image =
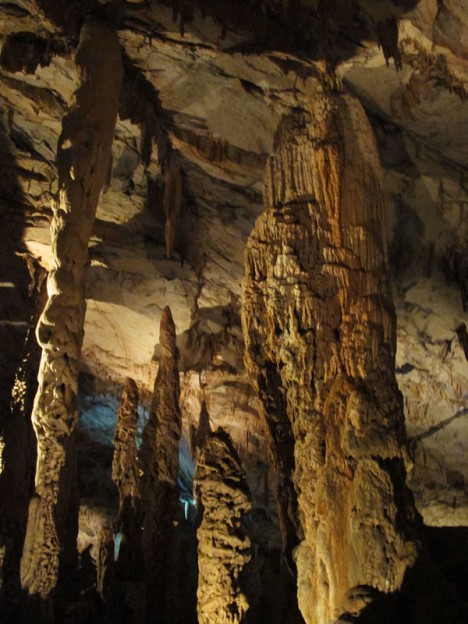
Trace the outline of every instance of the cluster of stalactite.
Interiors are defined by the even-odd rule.
[[[413,502],[406,486],[403,448],[405,439],[402,400],[394,377],[395,317],[387,276],[384,202],[378,155],[370,127],[361,105],[350,96],[318,93],[306,109],[292,113],[283,120],[277,132],[274,151],[267,163],[264,198],[265,212],[259,218],[248,242],[243,314],[247,366],[263,404],[274,462],[278,473],[280,514],[287,554],[296,558],[299,606],[307,623],[332,622],[343,616],[357,616],[377,593],[394,592],[401,587],[406,570],[414,564],[419,549],[414,530],[418,522]]]
[[[245,620],[245,615],[248,609],[248,601],[242,590],[242,572],[250,559],[250,540],[243,527],[242,520],[251,508],[250,497],[245,475],[236,451],[228,434],[222,428],[207,435],[198,454],[194,485],[201,518],[197,532],[198,544],[198,567],[199,573],[197,599],[198,620],[199,624],[239,624]]]
[[[162,207],[164,213],[165,223],[164,238],[167,259],[171,257],[178,237],[184,191],[181,163],[178,153],[173,149],[166,126],[162,123],[163,113],[160,106],[158,92],[126,58],[126,71],[120,101],[119,115],[123,120],[128,118],[140,127],[140,155],[145,168],[150,165],[153,153],[153,144],[157,145],[157,158],[164,181],[164,187]]]
[[[92,232],[99,195],[108,171],[117,113],[122,73],[120,46],[114,29],[105,22],[89,18],[82,27],[76,61],[81,70],[81,85],[75,96],[75,103],[63,121],[58,150],[59,198],[53,207],[52,234],[52,259],[47,288],[49,297],[37,328],[37,338],[42,350],[38,388],[32,418],[37,440],[37,461],[35,496],[31,502],[22,568],[22,584],[29,592],[46,599],[56,586],[60,555],[59,524],[67,526],[67,516],[71,501],[59,500],[59,489],[67,495],[73,488],[65,482],[73,478],[73,459],[69,451],[73,443],[73,433],[78,417],[76,403],[78,375],[78,362],[82,345],[85,308],[85,287],[89,240]],[[70,471],[66,471],[67,452],[70,460]],[[58,488],[61,479],[64,487]]]

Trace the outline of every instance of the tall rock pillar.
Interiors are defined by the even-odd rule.
[[[60,550],[56,513],[59,494],[59,479],[66,460],[67,448],[78,417],[76,405],[78,365],[83,339],[86,271],[89,240],[92,232],[99,195],[109,168],[112,144],[117,114],[122,72],[121,52],[115,30],[105,22],[93,18],[86,20],[82,28],[76,61],[81,70],[81,84],[69,113],[64,117],[58,149],[59,195],[54,211],[51,227],[53,256],[48,281],[48,301],[37,328],[37,336],[42,349],[38,388],[32,418],[38,442],[38,453],[35,488],[37,493],[31,504],[26,541],[22,564],[22,583],[29,593],[47,598],[56,585]]]
[[[418,548],[413,529],[418,522],[412,498],[406,487],[403,448],[405,436],[402,401],[395,379],[395,314],[389,289],[384,231],[385,211],[379,160],[372,132],[362,107],[355,99],[344,95],[317,94],[305,110],[294,112],[283,120],[276,135],[274,152],[267,162],[264,196],[265,210],[256,223],[247,247],[243,317],[247,366],[262,401],[281,490],[279,500],[284,538],[297,564],[299,605],[307,624],[328,624],[343,616],[358,615],[376,595],[399,590],[406,570],[417,559]]]
[[[171,588],[172,578],[170,561],[174,537],[174,523],[178,510],[179,489],[177,482],[179,471],[179,445],[182,429],[179,405],[180,387],[176,341],[176,332],[170,308],[165,307],[162,314],[160,328],[160,345],[161,353],[148,422],[144,428],[140,457],[142,472],[142,497],[144,509],[143,526],[143,549],[145,565],[147,598],[146,605],[148,622],[160,623],[173,620],[170,613],[175,606],[171,600]]]
[[[240,624],[245,621],[245,616],[249,606],[246,596],[242,592],[240,575],[250,559],[250,541],[242,526],[242,519],[251,509],[250,496],[245,474],[230,437],[224,430],[220,429],[208,435],[198,455],[194,484],[201,521],[197,532],[199,577],[198,582],[198,624]]]

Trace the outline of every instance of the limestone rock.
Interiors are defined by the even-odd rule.
[[[126,497],[134,498],[139,497],[140,490],[139,485],[139,474],[137,458],[136,438],[138,421],[138,405],[139,399],[138,390],[134,380],[128,378],[124,387],[118,411],[117,422],[113,441],[114,447],[112,470],[112,477],[119,489],[121,510]]]
[[[283,115],[306,108],[324,67],[334,68],[346,92],[354,94],[365,108],[378,142],[386,201],[383,225],[389,239],[391,278],[397,315],[397,380],[402,393],[410,445],[409,482],[425,523],[457,527],[468,525],[468,366],[455,330],[466,322],[466,265],[468,233],[467,149],[468,119],[467,5],[465,0],[361,0],[241,1],[122,2],[118,0],[5,0],[0,3],[0,45],[3,63],[0,73],[0,203],[0,441],[30,315],[24,252],[32,256],[47,270],[53,267],[49,225],[58,183],[56,149],[69,103],[82,83],[75,55],[81,25],[92,14],[116,24],[125,65],[112,153],[90,243],[86,288],[85,334],[78,367],[82,377],[80,403],[84,406],[78,440],[81,499],[79,549],[91,543],[95,554],[101,526],[111,526],[119,504],[111,478],[112,444],[120,388],[128,376],[136,380],[141,396],[140,414],[147,412],[158,364],[159,323],[163,307],[169,304],[178,332],[183,437],[180,446],[180,478],[189,520],[195,515],[192,490],[194,466],[188,447],[191,427],[196,428],[204,399],[213,429],[221,426],[229,432],[246,471],[254,508],[252,534],[256,549],[267,550],[275,569],[281,542],[275,510],[275,489],[283,496],[281,521],[289,537],[286,548],[291,569],[293,548],[303,537],[290,472],[295,460],[288,441],[292,434],[283,420],[273,423],[285,452],[278,491],[259,401],[243,366],[243,342],[240,321],[244,249],[262,205],[261,194],[267,157],[273,150],[274,133]],[[274,382],[265,392],[281,410],[282,397]],[[269,621],[282,624],[282,615],[271,606]],[[184,183],[179,207],[179,182]],[[255,619],[253,602],[248,616]]]
[[[39,375],[39,386],[32,417],[38,443],[38,456],[36,474],[36,490],[38,503],[29,518],[28,527],[30,549],[23,562],[23,585],[30,594],[38,594],[43,598],[48,597],[56,584],[60,550],[55,517],[55,511],[59,494],[59,479],[65,464],[69,441],[77,420],[76,402],[78,373],[77,366],[82,344],[85,309],[85,291],[88,244],[92,232],[99,195],[107,173],[118,105],[118,98],[121,80],[121,54],[114,30],[108,24],[90,18],[83,26],[76,60],[82,69],[83,83],[76,95],[76,104],[64,119],[58,154],[59,184],[59,201],[54,207],[54,218],[52,222],[53,261],[48,280],[48,301],[37,328],[38,340],[43,350]]]
[[[147,620],[163,622],[170,618],[171,609],[175,607],[170,601],[170,586],[172,578],[169,569],[169,564],[174,536],[174,522],[177,516],[179,494],[177,481],[179,472],[179,442],[181,435],[181,419],[179,405],[180,387],[178,365],[178,354],[176,344],[176,332],[170,309],[166,307],[162,313],[160,332],[160,363],[155,383],[148,421],[144,429],[140,454],[142,474],[141,491],[144,514],[143,521],[143,551],[145,570]]]
[[[267,164],[265,187],[265,210],[251,234],[247,252],[243,318],[246,347],[246,362],[263,403],[265,416],[270,431],[272,452],[284,493],[280,499],[281,512],[289,523],[283,528],[286,544],[294,538],[301,543],[295,553],[298,571],[299,605],[307,623],[330,622],[347,613],[358,615],[366,603],[355,596],[359,586],[390,593],[400,588],[407,568],[414,564],[419,549],[413,533],[417,522],[414,505],[405,484],[403,403],[393,374],[395,351],[395,316],[389,290],[383,217],[384,205],[380,167],[373,137],[361,105],[350,97],[316,94],[307,110],[291,114],[279,125],[274,152]]]
[[[142,577],[141,524],[141,491],[139,463],[137,453],[136,439],[138,420],[138,406],[139,398],[137,386],[133,380],[128,378],[124,387],[118,411],[117,422],[113,441],[114,449],[112,468],[112,477],[119,490],[119,512],[115,524],[115,529],[120,535],[121,542],[119,551],[118,568],[122,578]]]
[[[214,621],[220,624],[239,624],[244,621],[248,608],[248,602],[242,590],[242,572],[250,559],[250,541],[242,524],[243,519],[251,508],[250,496],[244,472],[229,435],[221,428],[207,436],[205,444],[199,453],[195,477],[195,490],[201,518],[197,533],[198,541],[198,618],[199,624],[209,624]]]

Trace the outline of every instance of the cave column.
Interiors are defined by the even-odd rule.
[[[178,365],[178,351],[176,345],[176,331],[170,308],[166,307],[163,311],[160,326],[160,355],[158,372],[156,377],[148,421],[144,429],[140,454],[142,474],[141,488],[144,511],[143,528],[143,549],[145,565],[146,601],[146,613],[147,621],[158,623],[174,620],[171,614],[176,606],[171,599],[174,591],[173,584],[179,581],[173,578],[171,562],[175,528],[174,524],[179,510],[179,490],[177,481],[179,474],[179,443],[182,431],[181,415],[179,406],[180,392],[180,383]]]
[[[76,403],[79,359],[82,345],[85,310],[85,290],[89,242],[92,232],[99,196],[110,165],[111,149],[117,115],[122,72],[121,52],[115,30],[105,22],[90,17],[82,27],[76,61],[81,71],[81,83],[69,112],[63,120],[57,155],[59,182],[59,197],[54,207],[51,226],[52,258],[47,286],[48,300],[37,328],[38,341],[42,349],[38,388],[33,411],[33,423],[38,442],[38,454],[34,498],[31,504],[22,567],[22,583],[30,595],[36,594],[43,599],[48,597],[57,583],[60,549],[58,530],[57,508],[59,501],[59,482],[66,460],[67,451],[78,417]]]
[[[275,138],[275,150],[267,162],[264,195],[265,210],[256,223],[247,246],[243,315],[247,367],[261,399],[280,487],[279,503],[285,547],[297,566],[299,605],[307,624],[325,624],[359,615],[371,602],[400,588],[406,571],[418,557],[417,527],[418,521],[412,498],[406,486],[403,448],[405,440],[402,400],[395,379],[396,324],[388,277],[385,236],[385,209],[379,158],[370,126],[360,103],[346,95],[317,93],[303,110],[294,111],[281,122]]]
[[[250,496],[245,474],[230,437],[224,430],[219,429],[213,433],[209,433],[203,446],[199,451],[194,483],[198,508],[201,519],[197,533],[198,545],[198,566],[199,570],[197,599],[199,624],[242,624],[249,606],[247,599],[241,588],[241,573],[251,558],[250,541],[243,528],[242,521],[251,508]]]

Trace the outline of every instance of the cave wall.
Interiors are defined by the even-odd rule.
[[[191,493],[194,466],[191,436],[204,402],[213,428],[221,426],[228,430],[245,467],[258,525],[256,542],[275,551],[281,547],[278,528],[292,516],[276,517],[277,477],[269,462],[261,405],[243,364],[244,347],[240,320],[245,246],[261,211],[265,167],[279,122],[297,108],[304,111],[322,81],[324,67],[335,71],[333,86],[357,97],[365,109],[377,141],[383,173],[384,229],[388,238],[391,283],[397,315],[396,375],[403,399],[409,443],[406,465],[418,508],[430,525],[467,525],[467,441],[466,420],[468,376],[466,342],[467,173],[466,168],[467,15],[462,0],[390,2],[380,6],[368,2],[298,3],[239,3],[235,10],[207,1],[202,8],[188,0],[175,7],[162,3],[87,2],[75,3],[24,0],[0,4],[1,90],[0,134],[2,161],[0,197],[6,244],[2,249],[1,319],[2,343],[2,423],[30,315],[28,263],[39,262],[46,271],[54,267],[49,228],[60,177],[55,157],[62,121],[82,80],[74,59],[83,17],[93,14],[115,26],[123,55],[124,79],[109,168],[90,242],[83,346],[79,366],[83,382],[79,399],[82,419],[77,432],[81,496],[80,551],[89,543],[96,545],[101,525],[111,523],[118,499],[110,478],[111,442],[121,385],[127,376],[135,380],[142,398],[139,413],[147,411],[161,356],[159,322],[164,305],[171,305],[180,356],[183,488]],[[293,537],[299,529],[296,518],[289,529]]]

